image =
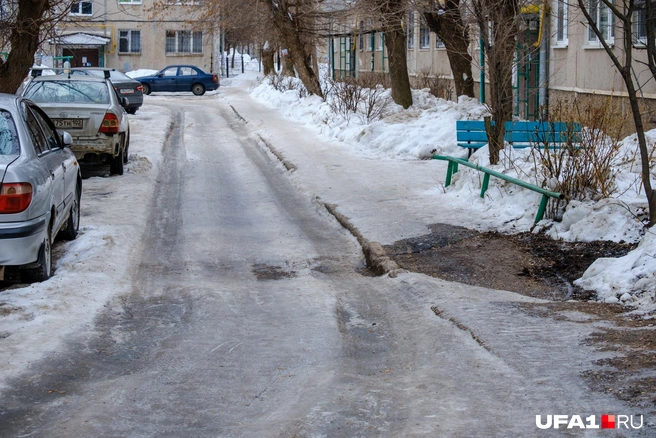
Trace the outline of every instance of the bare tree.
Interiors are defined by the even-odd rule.
[[[13,2],[2,1],[0,5],[2,14],[0,16],[0,46],[6,54],[6,59],[0,58],[0,92],[7,93],[14,93],[18,90],[34,63],[34,56],[40,45],[44,36],[51,36],[54,26],[68,13],[70,1],[54,0],[17,0]]]
[[[472,58],[469,52],[470,37],[468,25],[464,22],[460,0],[429,0],[420,2],[418,6],[422,12],[428,26],[440,39],[444,43],[454,79],[454,83],[457,96],[464,95],[474,98],[474,81],[472,75]]]
[[[634,16],[643,6],[646,11],[648,66],[652,74],[656,79],[656,70],[654,46],[655,31],[654,12],[651,0],[640,2],[633,0],[577,0],[580,9],[589,27],[605,50],[613,64],[620,74],[625,85],[636,131],[641,158],[641,167],[642,181],[649,207],[649,227],[656,225],[656,194],[652,188],[649,158],[649,152],[645,136],[645,130],[639,105],[638,91],[643,84],[637,83],[637,77],[633,75],[633,69],[637,62],[634,57],[634,43],[633,38]],[[612,26],[612,20],[608,19],[608,24],[603,23],[598,18],[599,8],[607,8],[608,12],[614,16],[622,34],[614,37],[615,45],[619,42],[621,55],[616,54],[608,39],[607,26]]]
[[[519,30],[520,12],[520,0],[472,0],[473,13],[477,21],[486,56],[490,86],[490,99],[488,105],[492,118],[486,118],[486,131],[488,136],[491,164],[498,164],[500,153],[504,146],[505,122],[512,119],[513,105],[512,74],[516,49],[516,41]]]
[[[314,70],[312,59],[314,53],[308,53],[308,47],[312,47],[307,41],[311,39],[316,13],[317,2],[309,0],[288,1],[284,0],[273,1],[269,0],[259,0],[261,5],[266,6],[271,14],[273,24],[281,36],[281,42],[285,47],[297,73],[309,93],[323,97],[323,93],[320,85],[318,72]]]
[[[408,72],[406,40],[404,25],[409,6],[409,0],[357,0],[351,11],[362,17],[369,17],[374,24],[372,31],[382,31],[384,36],[384,42],[387,49],[389,71],[392,95],[394,102],[406,108],[412,106],[412,94]]]

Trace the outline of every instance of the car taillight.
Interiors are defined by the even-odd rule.
[[[143,92],[143,87],[144,86],[140,85],[136,87],[136,90],[140,92]]]
[[[113,113],[107,112],[103,120],[99,129],[99,133],[103,133],[110,134],[119,133],[120,127],[119,121],[117,116]]]
[[[218,82],[218,78],[216,74],[214,74],[213,77],[213,82],[217,83]]]
[[[0,213],[19,213],[27,209],[30,204],[32,197],[32,186],[28,183],[4,183],[0,189]]]

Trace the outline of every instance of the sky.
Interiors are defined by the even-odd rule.
[[[486,109],[473,99],[463,98],[456,102],[437,99],[424,90],[413,90],[414,105],[406,111],[392,104],[388,117],[368,124],[356,115],[347,120],[334,114],[327,103],[315,96],[300,98],[296,91],[277,92],[253,70],[228,79],[223,78],[221,88],[198,98],[224,100],[249,122],[254,135],[272,145],[298,168],[288,176],[306,196],[335,204],[367,238],[384,244],[428,233],[430,224],[447,223],[481,230],[497,230],[510,233],[542,230],[554,238],[572,241],[610,240],[641,243],[635,250],[620,259],[598,259],[576,284],[596,291],[598,301],[618,302],[643,315],[656,310],[654,295],[656,291],[656,229],[646,230],[632,213],[647,205],[635,181],[639,176],[635,158],[635,136],[628,136],[621,147],[625,157],[616,168],[619,195],[611,199],[570,203],[560,223],[546,220],[532,227],[540,195],[493,178],[485,198],[479,198],[480,174],[467,168],[459,170],[450,187],[444,187],[446,162],[428,159],[433,151],[441,155],[466,156],[466,151],[456,145],[455,121],[465,119],[481,119]],[[142,109],[130,116],[131,132],[130,159],[122,176],[100,176],[84,179],[81,209],[81,229],[76,241],[57,243],[55,275],[46,282],[15,286],[0,293],[0,336],[3,340],[3,353],[0,359],[0,386],[60,345],[61,340],[81,327],[93,327],[93,317],[111,303],[111,299],[129,292],[130,265],[125,261],[141,250],[140,241],[146,227],[147,209],[162,161],[161,153],[166,129],[152,128],[169,126],[171,115],[164,103],[175,102],[179,95],[168,93],[146,96]],[[495,169],[529,181],[535,176],[528,151],[511,151]],[[487,167],[487,149],[482,147],[471,159]],[[134,77],[152,74],[154,69],[128,73]],[[296,134],[301,128],[316,135],[300,137]],[[656,130],[648,133],[652,145],[656,140]]]

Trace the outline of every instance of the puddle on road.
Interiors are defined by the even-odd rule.
[[[258,280],[276,280],[296,277],[296,271],[291,270],[291,271],[286,270],[279,266],[275,266],[264,264],[256,264],[252,266],[252,271]]]

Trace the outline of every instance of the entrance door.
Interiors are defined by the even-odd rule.
[[[95,48],[73,49],[64,48],[62,51],[63,56],[74,56],[71,60],[71,67],[99,67],[99,60],[100,58],[99,53],[99,49]]]

